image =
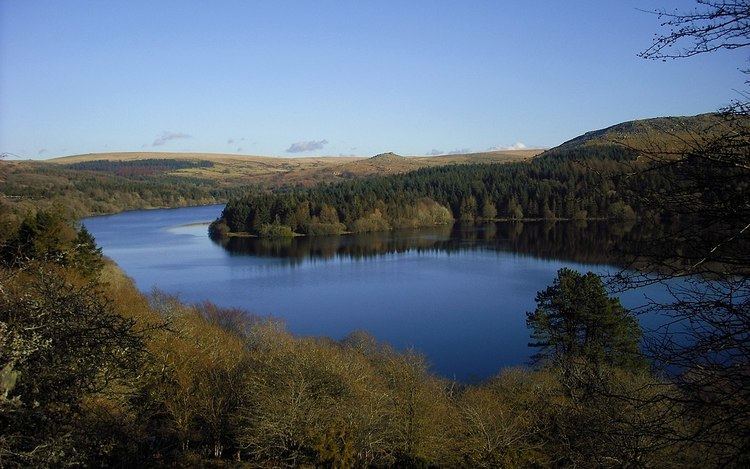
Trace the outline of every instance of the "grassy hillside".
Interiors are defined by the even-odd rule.
[[[707,113],[694,116],[661,117],[629,121],[601,129],[587,132],[546,151],[545,154],[559,154],[583,148],[591,148],[615,145],[629,148],[639,151],[653,152],[662,150],[671,152],[684,150],[693,146],[698,142],[712,137],[719,134],[726,129],[726,118],[719,113]]]
[[[526,160],[538,154],[543,150],[518,150],[434,156],[415,156],[403,157],[390,153],[369,157],[315,157],[293,158],[225,154],[193,153],[141,152],[107,153],[76,155],[53,159],[48,162],[64,165],[100,160],[119,161],[134,161],[152,159],[166,159],[204,161],[214,163],[209,167],[198,167],[175,170],[171,175],[202,178],[220,182],[224,184],[258,184],[276,187],[284,185],[313,185],[320,182],[333,182],[378,174],[397,174],[422,168],[452,164],[475,163],[501,163]],[[389,158],[383,158],[383,155],[393,155]]]

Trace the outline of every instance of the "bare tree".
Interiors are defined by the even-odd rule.
[[[660,190],[638,190],[641,204],[660,217],[655,222],[664,226],[663,235],[636,247],[631,254],[640,272],[623,271],[614,279],[624,290],[658,282],[668,291],[667,298],[650,298],[640,311],[660,315],[662,325],[647,335],[646,351],[667,378],[660,391],[648,393],[649,399],[641,399],[641,406],[669,410],[654,413],[654,420],[642,430],[657,435],[666,444],[700,448],[706,463],[718,465],[743,465],[749,462],[750,444],[750,238],[750,106],[747,94],[741,94],[739,100],[719,112],[711,125],[701,129],[669,129],[673,138],[669,144],[632,148],[638,156],[625,182],[638,187],[639,178],[647,173],[663,180]],[[668,32],[656,35],[652,45],[639,55],[649,59],[678,59],[716,51],[738,49],[750,45],[750,1],[698,0],[698,8],[688,13],[656,11]]]
[[[644,58],[653,59],[662,59],[683,58],[724,49],[729,50],[741,48],[750,45],[750,3],[746,0],[697,0],[698,8],[691,12],[659,10],[653,11],[662,21],[661,27],[670,29],[667,34],[656,34],[652,45],[638,55]]]

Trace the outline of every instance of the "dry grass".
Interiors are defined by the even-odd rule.
[[[527,160],[539,154],[542,150],[518,150],[435,156],[416,156],[402,157],[394,155],[371,157],[301,157],[297,158],[203,153],[137,152],[102,153],[75,155],[47,160],[52,163],[63,164],[100,160],[131,161],[142,159],[182,159],[211,161],[215,165],[205,168],[192,168],[177,170],[172,174],[214,180],[221,184],[259,184],[275,186],[286,185],[309,185],[321,182],[332,182],[374,175],[397,174],[428,167],[456,164],[479,163],[502,163]]]

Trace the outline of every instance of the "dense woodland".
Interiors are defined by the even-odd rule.
[[[220,237],[229,233],[243,232],[263,236],[281,236],[301,233],[310,235],[376,231],[439,225],[457,220],[466,221],[502,219],[559,219],[634,218],[642,208],[633,194],[644,187],[655,188],[664,183],[663,176],[655,173],[641,176],[638,181],[620,182],[635,160],[637,153],[621,145],[603,145],[581,146],[568,150],[551,150],[530,162],[488,165],[464,165],[423,169],[400,175],[371,178],[342,183],[322,185],[313,188],[281,189],[269,193],[251,194],[242,198],[230,200],[220,218],[212,227],[212,233]],[[641,215],[654,215],[644,210]]]
[[[101,160],[85,161],[64,165],[70,168],[77,170],[105,172],[114,174],[118,176],[134,177],[143,176],[150,176],[161,173],[165,173],[181,169],[213,167],[213,162],[204,160],[192,160],[160,159],[149,158],[145,159],[120,161],[118,160]]]

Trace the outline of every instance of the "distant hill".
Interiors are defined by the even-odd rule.
[[[396,154],[392,152],[388,152],[384,153],[378,154],[367,159],[371,161],[388,162],[401,162],[404,157],[400,155]]]
[[[292,174],[288,176],[290,180],[296,181],[298,177],[309,177],[315,180],[324,180],[330,182],[337,180],[345,180],[376,175],[399,174],[424,168],[457,164],[485,164],[514,162],[528,160],[541,153],[543,150],[518,150],[516,151],[502,151],[434,156],[401,156],[394,153],[385,153],[374,156],[341,163],[323,168],[319,168],[306,174]]]
[[[492,151],[488,152],[434,156],[403,156],[390,152],[368,157],[302,157],[294,158],[228,154],[149,152],[128,152],[75,155],[43,161],[0,161],[0,204],[37,204],[43,201],[68,207],[76,214],[109,213],[127,209],[180,206],[222,202],[262,188],[272,189],[283,186],[308,187],[321,183],[336,183],[356,180],[372,176],[389,176],[450,165],[474,164],[474,168],[463,173],[490,171],[487,164],[530,162],[536,167],[543,168],[547,158],[593,158],[608,166],[608,160],[628,159],[638,154],[633,150],[678,149],[721,132],[725,123],[722,116],[713,113],[688,117],[666,117],[629,121],[583,134],[549,150]],[[528,186],[549,175],[529,174],[524,184]],[[521,163],[496,170],[529,172]],[[540,214],[538,208],[524,207],[524,212]]]
[[[638,151],[672,151],[683,150],[687,147],[717,134],[726,129],[726,120],[721,114],[713,113],[707,113],[694,116],[661,117],[628,121],[598,130],[590,131],[545,151],[541,156],[548,156],[565,154],[575,150],[588,149],[604,146],[617,146]]]
[[[298,185],[307,186],[322,182],[333,182],[380,174],[398,174],[427,167],[455,164],[480,163],[502,163],[527,160],[539,154],[543,150],[511,150],[435,156],[401,156],[394,153],[385,153],[369,157],[301,157],[297,158],[225,154],[199,153],[143,152],[98,153],[69,156],[47,160],[48,162],[66,166],[95,161],[131,161],[168,159],[202,161],[210,161],[212,165],[198,165],[174,170],[170,174],[178,176],[195,177],[217,181],[221,185],[253,184],[268,185],[274,187],[285,185]]]
[[[178,169],[170,173],[176,176],[194,177],[214,181],[222,185],[259,184],[269,184],[275,186],[286,183],[284,175],[292,174],[297,175],[361,159],[356,157],[318,157],[292,158],[228,154],[197,153],[147,152],[117,152],[115,153],[98,153],[69,156],[47,160],[48,162],[66,166],[95,161],[122,161],[135,162],[141,160],[178,160],[209,161],[211,165]],[[295,180],[300,180],[300,177],[294,177]]]

